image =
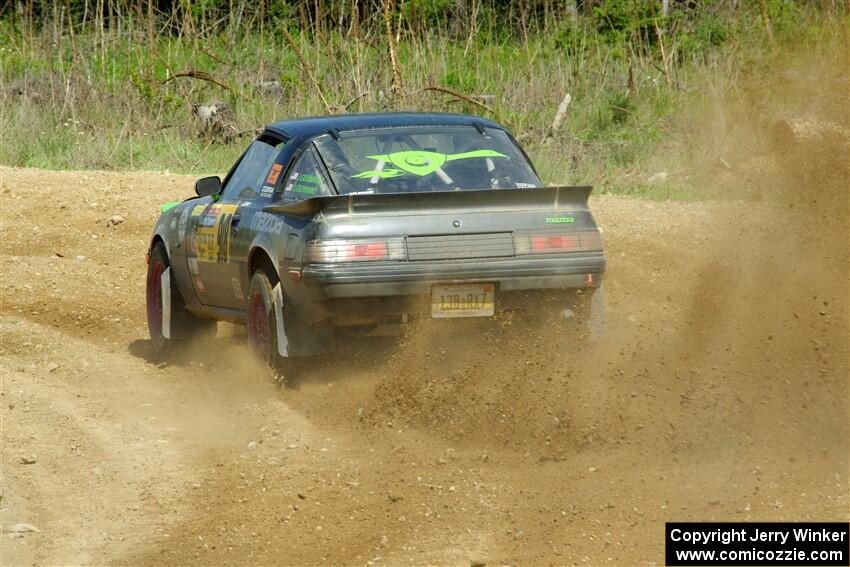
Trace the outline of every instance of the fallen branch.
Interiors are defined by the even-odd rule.
[[[333,114],[331,107],[324,95],[320,85],[313,72],[309,64],[303,56],[294,39],[284,26],[281,30],[290,46],[298,57],[303,69],[310,79],[316,91],[326,110],[327,114]]]
[[[352,106],[352,105],[365,96],[370,95],[369,91],[365,91],[355,97],[342,108],[346,111]]]
[[[212,59],[219,63],[223,65],[227,63],[217,56],[210,50],[201,45],[202,46],[199,46],[202,52]]]
[[[222,82],[216,79],[207,73],[202,71],[190,70],[182,72],[174,73],[160,84],[164,85],[173,80],[181,77],[197,79],[212,83],[230,92],[232,92],[230,87]]]
[[[421,91],[433,91],[445,93],[455,97],[459,99],[477,106],[491,113],[495,113],[495,110],[490,106],[456,90],[446,87],[438,85],[432,85],[427,87],[422,88]]]

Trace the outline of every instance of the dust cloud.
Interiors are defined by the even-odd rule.
[[[434,431],[451,439],[534,452],[542,458],[559,459],[597,443],[617,443],[625,439],[653,444],[654,450],[709,443],[718,452],[745,444],[744,450],[767,451],[782,443],[786,454],[810,452],[813,434],[828,442],[832,470],[846,476],[848,431],[847,381],[848,243],[848,96],[846,52],[840,49],[835,57],[799,57],[774,75],[737,85],[734,91],[705,97],[672,138],[684,147],[696,147],[707,138],[712,151],[688,156],[690,163],[667,164],[680,171],[689,171],[702,192],[717,197],[717,202],[694,208],[684,219],[652,214],[663,205],[633,203],[635,225],[647,215],[647,223],[609,236],[609,336],[603,343],[582,347],[568,344],[549,329],[536,329],[502,340],[495,331],[454,332],[432,322],[416,329],[389,362],[375,361],[385,369],[367,406],[371,424],[401,423]],[[602,197],[593,204],[601,225],[624,222]],[[818,403],[799,407],[804,399],[820,399],[832,406],[825,414]]]

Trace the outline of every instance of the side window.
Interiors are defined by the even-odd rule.
[[[273,172],[274,163],[279,154],[282,143],[272,145],[264,141],[258,140],[251,144],[237,167],[232,174],[223,190],[223,194],[226,198],[235,199],[253,199],[259,196],[263,185]],[[277,174],[281,168],[277,165]]]
[[[285,181],[283,197],[286,200],[300,200],[317,196],[333,194],[321,168],[316,152],[311,145],[301,154],[289,172]]]

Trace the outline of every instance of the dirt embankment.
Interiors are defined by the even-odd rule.
[[[738,152],[703,183],[727,196],[746,186],[746,198],[700,203],[659,203],[604,197],[592,201],[609,249],[608,338],[581,349],[544,327],[498,348],[485,333],[452,335],[435,322],[419,328],[396,345],[355,344],[314,368],[298,389],[278,389],[265,371],[251,361],[238,328],[222,325],[218,337],[169,367],[148,362],[143,303],[145,243],[159,203],[190,194],[191,178],[169,175],[0,169],[2,429],[2,527],[31,523],[40,532],[2,535],[2,564],[214,564],[470,564],[659,564],[663,557],[662,524],[672,520],[816,520],[848,518],[848,171],[847,136],[786,137],[776,146]],[[840,130],[847,127],[846,100],[825,95],[809,100],[808,113]],[[744,133],[728,122],[728,148],[738,148]],[[107,226],[117,213],[124,221]]]

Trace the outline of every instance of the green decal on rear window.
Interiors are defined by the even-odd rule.
[[[399,151],[388,154],[366,156],[384,164],[392,164],[396,168],[362,172],[351,177],[354,178],[367,178],[372,177],[387,178],[396,177],[408,173],[420,176],[428,175],[438,170],[445,162],[462,159],[494,157],[506,158],[509,156],[493,150],[484,149],[454,154],[444,154],[436,152],[420,150]]]
[[[552,217],[546,217],[544,221],[548,224],[553,224],[572,223],[575,221],[575,217],[568,217],[554,216]]]
[[[170,209],[179,204],[181,202],[169,202],[160,206],[160,209],[162,213],[166,212]]]
[[[373,177],[384,178],[391,178],[400,176],[405,174],[404,172],[398,169],[389,168],[378,171],[368,171],[357,174],[352,176],[352,178],[369,178]]]

